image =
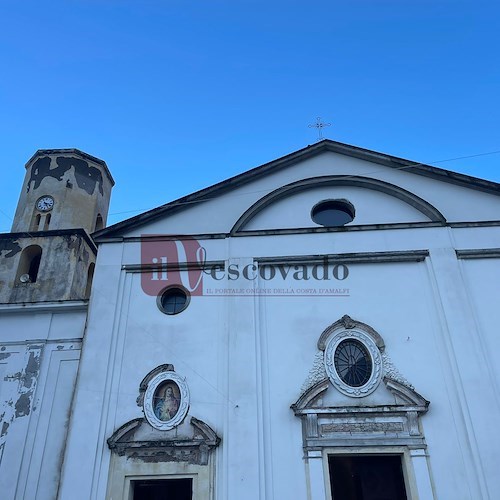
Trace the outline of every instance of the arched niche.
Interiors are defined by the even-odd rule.
[[[51,220],[51,215],[50,213],[45,216],[44,225],[44,226],[43,230],[45,231],[49,230],[49,228]]]
[[[98,231],[104,228],[104,224],[102,215],[99,213],[96,218],[94,231]]]
[[[86,299],[90,298],[91,290],[95,267],[95,263],[91,263],[88,268],[87,274],[86,287],[84,296]]]
[[[23,283],[34,283],[37,281],[42,254],[42,248],[37,245],[31,245],[23,249],[19,261],[18,269],[16,275],[16,284]]]
[[[32,231],[38,231],[40,226],[41,218],[41,214],[39,213],[35,213],[33,217],[31,228]]]
[[[231,229],[231,234],[236,234],[244,231],[251,221],[268,207],[300,193],[329,187],[336,188],[342,187],[351,188],[360,188],[381,194],[405,204],[419,213],[423,220],[436,223],[444,224],[447,220],[433,205],[416,195],[396,185],[376,179],[359,176],[345,176],[335,175],[317,177],[300,180],[281,187],[273,191],[256,202],[243,213]]]

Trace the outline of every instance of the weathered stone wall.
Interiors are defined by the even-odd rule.
[[[83,231],[53,231],[46,233],[20,234],[3,235],[0,239],[0,303],[39,302],[86,299],[85,294],[88,269],[91,263],[95,263],[96,251],[89,238],[85,236]],[[31,245],[38,245],[43,249],[37,279],[35,283],[22,283],[16,277],[23,249]]]
[[[42,220],[42,226],[38,229],[42,230],[46,214],[51,213],[49,229],[83,228],[89,233],[94,232],[98,213],[106,223],[111,190],[114,182],[111,178],[104,162],[76,150],[40,150],[27,164],[27,168],[12,228],[13,232],[29,231],[33,230],[33,218],[40,212]],[[36,201],[43,196],[51,196],[54,200],[54,205],[50,212],[41,212],[36,209]]]

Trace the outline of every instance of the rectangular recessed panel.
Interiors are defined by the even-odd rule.
[[[359,456],[340,456],[330,455],[329,463],[330,482],[333,500],[407,500],[402,469],[401,456],[397,455]]]

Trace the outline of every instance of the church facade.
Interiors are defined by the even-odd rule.
[[[500,384],[497,285],[500,280],[500,185],[487,181],[332,141],[326,140],[108,228],[104,228],[112,180],[105,163],[75,150],[40,151],[29,163],[13,233],[0,236],[0,311],[2,379],[3,421],[0,478],[9,498],[230,500],[493,499],[499,487],[496,424],[500,418]],[[58,190],[71,194],[81,190],[86,224],[67,218],[68,226],[44,228],[47,211],[57,220]],[[53,260],[75,269],[64,273],[65,283],[47,274]],[[43,275],[55,280],[48,288],[61,298],[45,296]],[[48,325],[31,335],[32,324]],[[29,247],[37,245],[42,249],[40,258]]]

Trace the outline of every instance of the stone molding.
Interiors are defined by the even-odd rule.
[[[385,344],[381,336],[370,326],[345,315],[323,331],[317,343],[318,350],[308,377],[302,387],[300,396],[291,407],[295,415],[301,418],[303,429],[303,445],[305,451],[330,447],[347,446],[408,446],[414,448],[426,448],[425,441],[419,423],[420,416],[426,413],[430,403],[418,393],[396,368],[385,350]],[[355,338],[362,342],[369,351],[373,362],[373,372],[368,382],[360,388],[353,388],[340,381],[332,361],[333,354],[337,345],[346,338]],[[382,381],[393,397],[389,404],[369,404],[361,399],[375,390]],[[353,405],[328,406],[324,404],[324,394],[332,386],[344,394],[353,398]],[[364,389],[363,394],[354,394],[355,389]],[[355,398],[359,399],[359,404],[354,405]]]
[[[145,416],[150,425],[160,430],[169,430],[179,425],[184,419],[189,409],[190,401],[190,396],[188,386],[184,378],[173,371],[163,371],[157,374],[149,381],[144,397],[143,407]],[[178,403],[178,408],[174,416],[166,421],[162,420],[156,415],[154,398],[157,391],[161,385],[166,382],[171,382],[177,386],[179,390],[180,401]]]
[[[364,332],[371,337],[382,353],[386,347],[381,336],[370,326],[362,322],[353,319],[347,315],[344,316],[325,329],[322,333],[318,341],[317,346],[319,350],[324,351],[326,347],[326,344],[330,336],[340,329],[350,330],[355,328]]]
[[[144,396],[148,386],[149,382],[156,376],[161,373],[166,371],[175,372],[174,365],[170,364],[163,364],[156,367],[152,370],[144,377],[139,386],[139,395],[136,401],[138,406],[142,407],[144,403]]]
[[[328,376],[333,385],[342,393],[349,396],[358,398],[366,396],[375,391],[379,384],[382,376],[383,366],[381,352],[372,337],[363,331],[354,328],[354,322],[348,323],[348,329],[339,330],[332,335],[327,342],[324,352],[324,359],[325,369]],[[343,341],[352,339],[359,341],[369,352],[372,362],[371,373],[368,381],[361,386],[357,387],[353,387],[345,383],[338,374],[334,362],[334,355],[337,348]]]
[[[322,395],[330,388],[330,381],[326,379],[317,383],[302,394],[299,398],[291,407],[295,415],[301,418],[303,426],[303,444],[305,450],[336,446],[407,446],[419,448],[426,448],[425,441],[419,423],[419,417],[427,412],[430,403],[414,390],[398,382],[386,377],[383,381],[386,387],[394,396],[396,404],[364,406],[323,406]]]
[[[129,458],[139,459],[145,462],[186,462],[190,464],[207,465],[210,452],[219,445],[220,439],[209,425],[191,416],[190,423],[191,435],[181,435],[177,432],[157,430],[151,427],[144,418],[133,419],[117,429],[107,441],[109,447],[112,453]]]
[[[431,221],[445,224],[447,219],[440,213],[438,209],[425,200],[399,186],[387,182],[372,178],[360,176],[352,176],[333,175],[329,176],[322,176],[299,180],[279,188],[266,195],[257,201],[242,214],[229,233],[233,235],[244,229],[245,225],[249,222],[260,212],[273,203],[297,193],[326,186],[348,186],[361,187],[366,189],[378,191],[396,198],[413,207],[419,211]]]

